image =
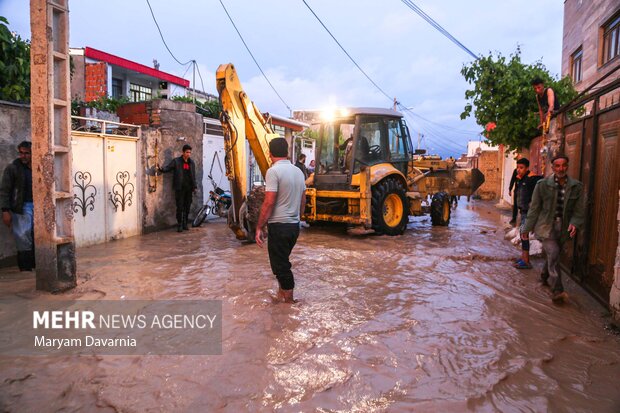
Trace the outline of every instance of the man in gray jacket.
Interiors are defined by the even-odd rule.
[[[576,236],[577,232],[582,229],[584,222],[584,211],[583,184],[567,176],[569,159],[564,155],[556,155],[552,160],[553,175],[539,181],[535,188],[525,224],[521,232],[526,234],[533,230],[542,243],[546,256],[546,261],[541,276],[541,280],[545,286],[550,275],[555,276],[552,300],[560,303],[568,297],[564,290],[561,279],[559,264],[560,253],[566,241]]]

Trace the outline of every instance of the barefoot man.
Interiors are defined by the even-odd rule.
[[[305,180],[303,172],[288,160],[288,142],[283,138],[275,138],[269,142],[269,148],[272,165],[267,172],[266,177],[265,197],[260,212],[255,239],[258,245],[263,248],[265,237],[263,230],[264,226],[268,223],[268,252],[272,271],[279,283],[279,288],[277,297],[280,302],[294,303],[293,290],[295,285],[289,257],[299,235],[300,217],[305,208]]]

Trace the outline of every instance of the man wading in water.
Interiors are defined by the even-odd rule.
[[[277,298],[279,302],[294,303],[293,290],[295,285],[289,257],[298,238],[300,227],[300,216],[304,211],[306,202],[304,173],[287,159],[288,153],[288,144],[284,138],[275,138],[269,142],[270,156],[272,163],[266,174],[265,197],[260,212],[255,239],[258,246],[263,247],[265,238],[263,228],[268,222],[268,252],[272,271],[279,283]]]

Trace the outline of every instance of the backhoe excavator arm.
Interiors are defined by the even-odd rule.
[[[268,147],[269,141],[279,135],[274,133],[265,118],[243,90],[233,64],[221,64],[217,69],[216,76],[217,88],[222,108],[220,119],[224,133],[226,174],[229,180],[233,202],[229,216],[229,226],[235,233],[237,239],[246,239],[247,235],[243,228],[240,216],[240,210],[245,200],[248,189],[248,155],[246,151],[246,139],[254,156],[263,178],[271,164]]]

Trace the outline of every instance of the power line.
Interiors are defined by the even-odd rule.
[[[394,99],[389,95],[380,87],[379,87],[377,83],[373,81],[370,77],[359,65],[346,50],[335,37],[331,32],[325,25],[305,0],[302,0],[306,6],[319,22],[341,49],[366,78],[384,95],[390,100]]]
[[[387,98],[391,100],[393,99],[376,83],[370,77],[360,66],[347,51],[342,45],[335,37],[305,0],[302,0],[305,5],[337,44],[340,48],[367,79]],[[444,150],[450,151],[452,152],[457,151],[461,151],[461,147],[456,148],[458,145],[449,141],[443,145],[440,144],[436,146],[442,146]],[[416,114],[410,109],[403,105],[399,102],[396,102],[397,105],[405,110],[411,114],[429,122],[432,122],[421,116]],[[437,133],[436,131],[433,131],[433,135],[441,136],[441,133]],[[447,145],[454,145],[453,149],[448,148]]]
[[[206,93],[206,89],[205,91],[203,80],[200,72],[199,67],[194,60],[194,65],[195,65],[201,82],[202,90],[205,94]],[[195,84],[194,87],[195,89]]]
[[[430,120],[414,112],[409,108],[403,105],[399,104],[399,108],[404,112],[406,112],[413,116],[420,119],[429,124],[428,128],[437,131],[439,130],[435,128],[440,128],[445,129],[445,133],[465,135],[469,136],[474,135],[478,135],[481,133],[478,131],[468,131],[450,127]],[[441,133],[437,132],[437,134],[443,134]]]
[[[402,105],[398,105],[401,109],[410,113],[414,116],[424,121],[442,128],[452,132],[463,134],[471,135],[472,134],[476,134],[476,135],[480,133],[480,131],[467,130],[463,129],[455,128],[433,121],[418,114],[414,112],[412,112],[411,108],[405,107]]]
[[[266,75],[254,56],[237,27],[228,11],[225,6],[222,0],[219,0],[220,3],[237,33],[238,34],[246,49],[252,58],[254,62],[259,69],[261,73],[272,89],[277,96],[290,112],[292,112],[291,108],[288,105],[277,91],[269,79]]]
[[[187,62],[183,63],[177,59],[168,46],[165,40],[161,30],[155,16],[152,8],[150,4],[149,0],[146,0],[147,4],[149,8],[153,19],[158,30],[163,43],[169,53],[175,61],[179,64],[183,66],[187,65],[193,61],[191,59]]]
[[[477,60],[479,58],[474,53],[453,36],[433,19],[421,9],[414,3],[410,0],[400,0],[417,14],[425,20],[442,34],[475,59]]]

